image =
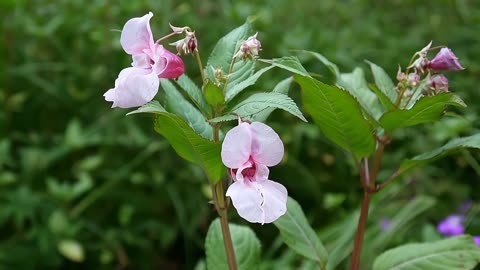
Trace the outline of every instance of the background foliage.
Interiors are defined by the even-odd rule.
[[[168,33],[168,23],[191,26],[197,33],[201,53],[205,58],[219,38],[252,16],[263,47],[262,56],[269,58],[293,54],[299,56],[307,70],[320,74],[322,81],[331,82],[331,74],[320,62],[294,49],[305,49],[319,52],[337,64],[344,73],[359,65],[365,70],[369,81],[373,81],[364,60],[369,60],[383,67],[393,78],[399,65],[405,66],[411,55],[432,40],[437,44],[446,44],[454,50],[466,70],[449,75],[451,91],[457,92],[470,106],[457,116],[446,117],[442,122],[395,133],[380,178],[387,176],[402,159],[434,148],[459,135],[478,133],[479,98],[480,58],[480,4],[472,0],[418,2],[414,1],[296,1],[280,0],[258,1],[95,1],[67,0],[49,1],[6,0],[0,2],[1,27],[0,64],[0,269],[193,269],[204,256],[204,238],[215,213],[210,203],[207,182],[200,168],[181,160],[164,140],[153,131],[151,116],[142,115],[125,116],[126,110],[111,110],[101,95],[113,85],[118,72],[130,63],[130,58],[121,50],[118,31],[129,18],[153,11],[152,28],[156,36]],[[365,253],[368,262],[387,248],[406,242],[436,240],[435,224],[470,199],[474,203],[469,212],[467,233],[480,234],[479,200],[480,177],[479,153],[464,151],[451,157],[442,159],[400,180],[374,202]],[[355,228],[355,210],[360,201],[361,189],[352,163],[342,151],[329,144],[317,128],[278,110],[269,120],[269,124],[281,135],[288,153],[281,165],[272,170],[271,177],[286,185],[290,195],[300,203],[307,217],[320,234],[328,250],[343,244],[348,252],[349,240],[340,238]],[[279,266],[308,269],[314,266],[308,261],[303,261],[283,245],[274,226],[249,225],[262,241],[262,269],[275,269]],[[262,76],[257,90],[270,89],[289,74],[277,70]],[[189,75],[198,81],[199,77],[193,58],[184,57]],[[389,230],[380,232],[379,223],[385,219],[393,220]],[[290,91],[299,103],[299,86],[293,86]],[[237,223],[245,223],[231,210],[231,219]],[[399,210],[404,207],[417,211]]]

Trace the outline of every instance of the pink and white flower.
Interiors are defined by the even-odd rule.
[[[286,213],[287,191],[283,185],[268,179],[269,171],[268,167],[276,165],[281,161],[284,153],[284,149],[283,144],[278,135],[273,129],[263,123],[257,122],[250,123],[246,122],[240,122],[238,126],[230,130],[226,135],[222,145],[221,157],[224,164],[230,169],[230,173],[234,181],[229,187],[226,193],[231,199],[239,215],[248,221],[254,223],[271,223],[281,216]]]
[[[122,47],[126,53],[132,55],[132,66],[122,70],[115,82],[115,87],[109,90],[104,94],[105,100],[113,102],[112,107],[117,107],[126,108],[142,106],[152,100],[158,91],[159,83],[159,78],[177,78],[184,73],[184,64],[180,57],[169,51],[159,44],[155,43],[153,37],[150,26],[150,20],[154,15],[150,12],[142,17],[133,18],[126,22],[122,31],[120,41]]]

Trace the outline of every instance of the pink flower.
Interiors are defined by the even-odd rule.
[[[428,64],[428,68],[439,71],[447,71],[462,70],[464,69],[459,62],[458,59],[452,51],[448,48],[441,48],[441,49],[437,54]]]
[[[445,235],[446,236],[453,236],[463,234],[465,230],[465,227],[463,226],[464,216],[462,215],[449,215],[449,216],[440,222],[437,226],[437,231],[441,234]]]
[[[234,58],[239,58],[245,60],[248,58],[253,59],[258,56],[259,52],[261,49],[261,44],[259,40],[257,39],[257,35],[258,33],[254,34],[256,35],[251,36],[246,40],[242,42],[238,51],[234,56]]]
[[[154,42],[149,22],[153,15],[150,11],[149,13],[139,18],[133,18],[126,22],[122,31],[120,41],[122,47],[126,53],[132,55],[132,67],[126,68],[121,71],[115,82],[115,87],[109,90],[104,94],[105,100],[114,102],[112,107],[118,107],[125,108],[141,106],[152,100],[158,91],[159,83],[159,78],[176,78],[180,76],[184,73],[184,65],[182,60],[176,55],[167,50],[161,45]]]
[[[480,236],[473,236],[473,240],[476,245],[480,247]]]
[[[428,83],[430,88],[436,92],[437,93],[444,91],[444,92],[448,92],[448,84],[449,86],[448,79],[442,74],[436,74],[438,75],[434,75],[430,78]]]
[[[224,164],[230,169],[230,173],[234,181],[225,194],[230,197],[239,215],[250,222],[262,223],[271,223],[281,216],[286,212],[287,190],[283,185],[268,179],[269,171],[268,167],[276,165],[281,161],[284,151],[283,143],[273,129],[263,123],[257,122],[250,123],[244,122],[240,122],[238,126],[230,130],[226,135],[222,145],[221,157]]]

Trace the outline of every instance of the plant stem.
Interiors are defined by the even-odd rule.
[[[227,75],[226,80],[224,84],[223,92],[224,94],[225,95],[227,87],[229,80],[230,77],[233,71],[233,68],[236,61],[236,57],[233,57],[233,58],[230,65],[229,70]]]
[[[202,81],[202,85],[205,84],[206,78],[204,73],[203,66],[198,50],[195,50],[194,55],[195,53],[195,57],[197,61],[199,70],[201,75]]]
[[[236,259],[230,232],[227,213],[228,207],[225,196],[222,178],[215,184],[211,185],[212,189],[212,193],[216,210],[220,217],[220,221],[221,225],[222,233],[226,254],[229,267],[230,270],[237,270]],[[213,133],[214,141],[217,142],[219,141],[219,127],[216,123],[213,127]]]
[[[168,39],[169,38],[178,34],[180,33],[173,32],[157,40],[155,43],[158,44],[164,40]]]
[[[364,190],[364,195],[361,207],[361,210],[359,219],[356,233],[355,235],[353,252],[350,264],[350,270],[359,270],[359,265],[362,246],[365,229],[368,216],[369,207],[371,199],[372,194]]]

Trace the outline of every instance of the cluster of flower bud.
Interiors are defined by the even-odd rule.
[[[432,43],[431,41],[429,44],[419,51],[415,53],[411,63],[407,68],[406,73],[402,72],[400,67],[397,73],[397,81],[398,79],[397,91],[402,95],[402,99],[404,98],[410,100],[413,92],[415,92],[419,87],[423,94],[428,96],[435,95],[442,92],[448,92],[448,79],[442,74],[439,72],[464,70],[456,56],[448,47],[441,47],[439,52],[430,60],[427,56],[428,52],[435,49],[431,47]]]
[[[239,49],[235,55],[234,54],[234,58],[236,58],[244,60],[248,59],[252,60],[258,57],[259,52],[261,49],[261,44],[259,40],[257,39],[257,35],[258,33],[254,34],[256,35],[251,36],[246,40],[242,42]]]
[[[193,31],[188,27],[177,27],[170,25],[171,28],[174,33],[179,34],[185,33],[185,38],[182,39],[170,44],[170,45],[175,46],[179,55],[186,54],[192,54],[198,51],[197,47],[198,47],[196,36],[194,31]]]

